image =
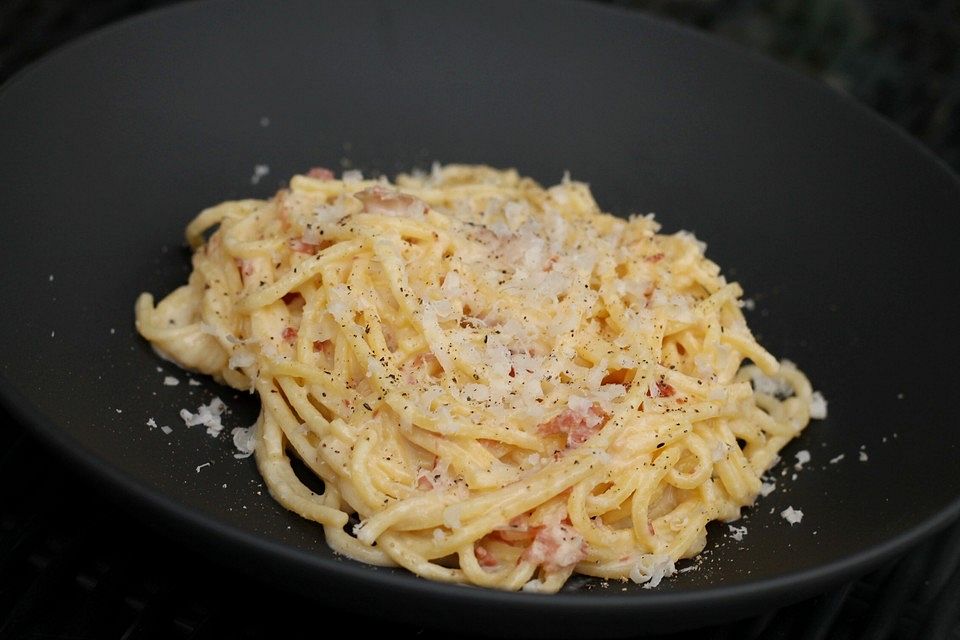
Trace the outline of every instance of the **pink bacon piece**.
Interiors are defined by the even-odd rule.
[[[565,569],[575,565],[587,557],[586,544],[581,535],[569,524],[565,522],[556,522],[538,528],[536,535],[532,543],[524,552],[522,558],[529,562],[541,565],[548,571],[553,571]]]
[[[528,516],[524,514],[512,518],[507,525],[502,525],[494,528],[490,535],[510,544],[521,542],[527,542],[536,536],[539,528],[530,526]]]
[[[492,553],[484,547],[478,544],[474,549],[475,555],[480,566],[484,568],[493,568],[498,566],[498,561]]]
[[[396,217],[405,217],[421,215],[427,210],[427,205],[421,200],[413,196],[391,189],[380,186],[372,186],[353,195],[363,204],[363,212]]]
[[[335,180],[335,174],[331,170],[324,167],[312,167],[306,174],[308,177],[324,181]]]
[[[657,380],[655,383],[655,387],[657,391],[656,397],[672,397],[676,392],[674,387],[662,380]],[[646,393],[647,397],[654,397],[649,388]]]
[[[236,258],[236,263],[242,275],[247,277],[251,276],[254,272],[254,264],[252,260]]]
[[[609,416],[603,411],[597,403],[593,403],[587,410],[575,410],[571,408],[566,409],[556,416],[538,427],[538,433],[545,436],[562,433],[567,435],[566,445],[568,449],[581,445],[594,434],[599,431]]]
[[[421,468],[418,472],[416,479],[416,486],[419,490],[428,491],[435,489],[441,490],[452,485],[453,481],[448,472],[447,465],[441,463],[439,457],[434,456],[433,466],[429,469]]]
[[[313,255],[319,251],[320,245],[306,242],[301,239],[293,239],[288,242],[291,249],[296,252]]]

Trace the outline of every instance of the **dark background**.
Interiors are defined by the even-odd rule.
[[[126,516],[122,506],[100,496],[0,412],[0,616],[0,638],[304,638],[329,633],[320,623],[323,605],[268,589],[249,577],[215,565]],[[605,2],[688,24],[774,58],[856,98],[913,135],[960,172],[960,1],[901,2],[890,0],[625,0]],[[670,638],[679,639],[792,638],[960,638],[960,526],[955,526],[887,568],[819,598],[756,619]],[[93,2],[0,0],[0,82],[53,48],[102,25],[169,3],[162,0],[102,0]],[[410,637],[446,637],[435,631],[375,621],[351,625],[356,632],[387,633]]]

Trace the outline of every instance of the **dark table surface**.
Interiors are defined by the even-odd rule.
[[[129,517],[124,505],[98,493],[82,476],[51,454],[0,408],[0,637],[93,639],[314,637],[330,631],[318,623],[323,614],[338,615],[319,602],[264,586],[253,577],[211,562],[146,523]],[[846,91],[913,134],[957,170],[960,166],[960,2],[911,3],[844,0],[805,2],[742,0],[640,0],[616,2],[687,23],[762,51]],[[955,525],[883,569],[818,598],[739,623],[670,636],[673,640],[761,638],[808,639],[960,638],[960,524]],[[0,83],[47,51],[104,24],[169,3],[162,0],[101,0],[92,2],[5,0],[0,3]],[[401,625],[372,616],[353,629],[404,637],[449,637],[438,630]]]

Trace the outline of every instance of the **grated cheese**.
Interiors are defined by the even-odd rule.
[[[676,571],[675,564],[668,554],[642,554],[632,567],[628,577],[635,583],[643,585],[643,589],[654,588],[658,586],[664,577],[671,577]]]
[[[232,429],[231,433],[233,443],[238,452],[234,454],[234,458],[241,459],[247,458],[254,453],[256,442],[256,438],[255,425],[248,427],[237,427]]]
[[[462,526],[460,519],[461,509],[463,508],[458,503],[445,508],[442,515],[444,525],[448,528],[453,530],[458,529]]]
[[[827,416],[827,402],[822,393],[818,391],[814,391],[811,396],[809,410],[811,419],[825,419]]]
[[[219,397],[214,397],[208,404],[199,406],[196,413],[192,413],[186,409],[181,409],[180,414],[187,427],[201,425],[206,427],[207,434],[213,437],[217,437],[224,427],[221,422],[221,416],[225,410],[225,405]]]
[[[795,509],[791,506],[788,506],[788,507],[780,513],[781,517],[788,521],[792,525],[801,523],[804,513],[800,510]]]
[[[780,378],[776,378],[765,375],[759,372],[755,372],[752,376],[752,381],[754,388],[757,392],[772,396],[779,398],[786,398],[794,395],[794,390],[787,380]]]
[[[524,592],[533,593],[542,593],[544,585],[539,579],[532,579],[524,584],[521,590]]]
[[[256,164],[253,170],[253,174],[250,179],[251,184],[255,185],[259,183],[262,178],[269,174],[270,170],[268,165],[262,164]]]

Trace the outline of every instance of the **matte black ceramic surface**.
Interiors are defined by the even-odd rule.
[[[0,386],[5,404],[68,459],[79,464],[160,527],[264,578],[354,609],[441,626],[465,625],[474,631],[603,636],[678,628],[745,615],[807,596],[879,564],[958,513],[960,435],[954,411],[958,314],[951,219],[960,211],[958,179],[905,135],[828,89],[751,55],[681,28],[594,6],[548,2],[317,3],[304,0],[284,3],[228,2],[184,5],[135,19],[68,46],[19,75],[0,92],[0,210],[2,214]],[[602,207],[622,214],[656,212],[666,230],[691,229],[709,244],[708,255],[757,302],[747,319],[772,353],[797,361],[829,401],[829,415],[785,450],[776,491],[747,513],[742,543],[716,525],[701,566],[652,589],[578,582],[559,595],[512,594],[440,584],[334,557],[317,527],[280,509],[262,486],[252,460],[235,460],[229,439],[184,426],[177,413],[220,395],[232,409],[227,428],[253,423],[256,401],[209,383],[189,386],[186,375],[157,358],[133,330],[133,300],[143,289],[162,296],[185,279],[189,267],[182,228],[200,208],[230,198],[270,195],[293,173],[318,164],[391,174],[436,160],[510,166],[551,184],[566,170],[591,184]],[[795,452],[809,449],[812,462],[792,479]],[[789,505],[804,512],[802,524],[791,526],[778,514]],[[146,425],[150,418],[174,429],[169,436]],[[270,172],[252,185],[256,164]],[[180,378],[179,386],[164,386],[167,374]]]

